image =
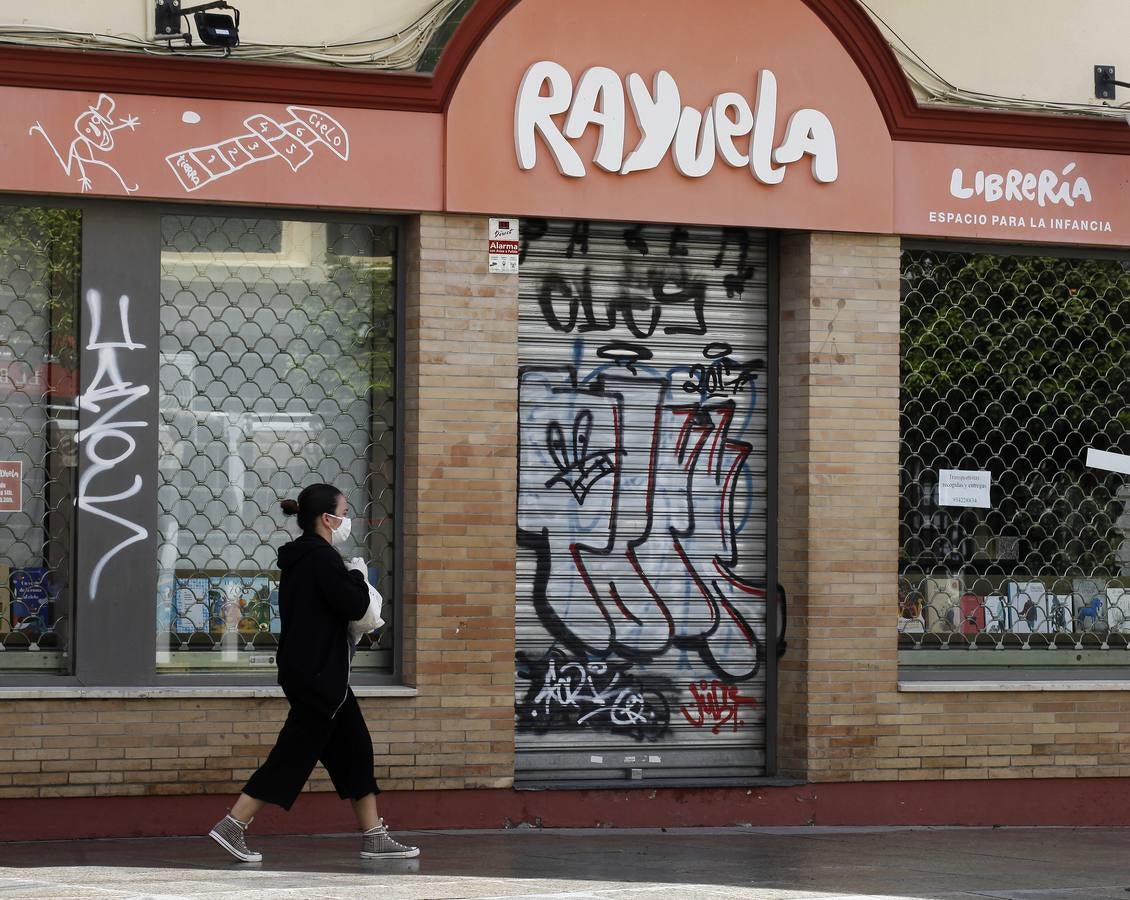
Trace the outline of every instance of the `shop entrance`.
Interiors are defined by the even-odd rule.
[[[766,774],[767,676],[774,662],[767,634],[765,587],[775,579],[768,557],[772,478],[769,445],[775,359],[769,335],[772,259],[768,234],[747,229],[523,219],[520,288],[520,471],[518,533],[516,697],[516,780],[520,786],[741,780]]]

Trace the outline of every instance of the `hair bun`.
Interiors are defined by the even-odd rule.
[[[299,510],[299,505],[297,501],[292,499],[285,499],[280,502],[280,506],[285,516],[294,516],[298,514]]]

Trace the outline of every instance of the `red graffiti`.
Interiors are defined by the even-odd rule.
[[[688,705],[684,704],[681,708],[683,715],[693,727],[700,728],[707,723],[708,718],[713,721],[712,732],[717,735],[724,725],[730,724],[736,733],[738,726],[746,724],[740,717],[741,706],[756,706],[757,702],[756,698],[741,695],[739,687],[715,680],[710,682],[704,681],[689,684],[689,689],[694,699],[694,711],[688,710]]]

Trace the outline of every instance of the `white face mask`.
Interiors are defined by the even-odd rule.
[[[325,514],[341,520],[340,524],[331,531],[331,543],[334,545],[339,545],[347,541],[351,533],[351,519],[331,514]]]

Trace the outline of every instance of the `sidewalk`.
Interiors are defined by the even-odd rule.
[[[767,900],[840,900],[866,898],[893,900],[962,900],[1005,898],[1012,900],[1094,900],[1129,897],[1130,871],[1126,853],[1130,830],[1108,829],[756,829],[597,830],[417,833],[411,837],[424,851],[419,860],[372,863],[359,860],[357,837],[266,837],[250,843],[265,854],[263,864],[235,865],[208,839],[190,838],[0,844],[0,898],[265,898],[480,898],[503,897],[546,898],[763,898]]]

